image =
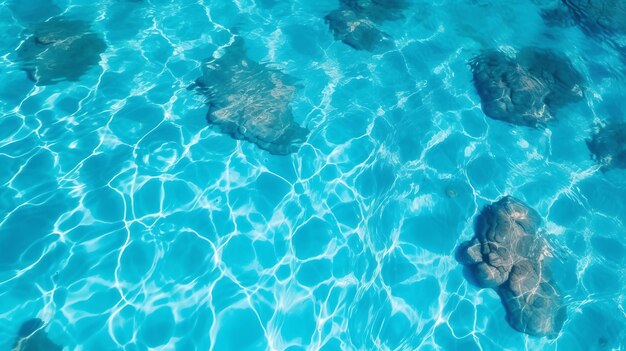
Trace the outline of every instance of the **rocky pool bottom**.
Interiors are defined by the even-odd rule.
[[[489,349],[618,349],[624,344],[623,281],[624,184],[619,182],[626,166],[626,126],[620,92],[619,65],[598,59],[598,46],[618,55],[624,50],[621,1],[549,1],[519,9],[517,4],[474,2],[454,7],[397,0],[340,0],[296,10],[268,0],[246,9],[222,3],[177,5],[147,1],[63,5],[59,0],[42,0],[42,14],[9,0],[10,20],[20,32],[4,83],[1,156],[6,168],[1,206],[10,210],[0,229],[25,234],[0,243],[11,248],[0,261],[5,302],[3,313],[12,316],[0,346],[24,349],[98,348],[98,338],[127,349],[172,348],[262,349],[271,344],[277,349],[472,348]],[[465,12],[491,9],[501,15],[516,14],[499,25],[499,38],[472,28],[490,27]],[[541,41],[521,40],[534,27],[542,28]],[[566,37],[590,50],[576,53],[576,45],[559,45]],[[458,11],[456,20],[426,28],[420,25],[449,19]],[[507,38],[507,27],[524,26]],[[523,16],[542,21],[529,25]],[[53,271],[37,274],[43,265]]]

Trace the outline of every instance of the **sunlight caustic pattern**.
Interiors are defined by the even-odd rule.
[[[399,14],[374,23],[388,44],[360,51],[336,38],[325,16],[356,1],[172,0],[0,0],[1,62],[0,111],[0,351],[29,343],[74,350],[608,350],[626,347],[625,295],[626,217],[623,134],[626,55],[618,31],[593,31],[598,5],[590,13],[576,1],[403,1]],[[540,234],[549,249],[553,280],[567,309],[567,317],[555,338],[539,338],[520,333],[506,323],[506,311],[495,291],[471,284],[455,257],[456,247],[475,236],[474,222],[485,206],[512,195],[536,211],[543,224]],[[569,103],[558,104],[557,117],[535,128],[486,117],[470,62],[491,49],[512,61],[526,48],[550,49],[567,60],[585,86]],[[246,46],[231,68],[243,70],[262,92],[269,92],[267,118],[276,118],[296,131],[287,152],[268,152],[267,144],[248,129],[225,130],[211,121],[210,100],[216,96],[195,88],[207,65],[242,40]],[[33,40],[32,29],[60,18],[79,22],[78,41],[85,32],[94,33],[93,50],[70,74],[53,75],[41,82],[19,52]],[[246,104],[232,99],[241,92],[225,83],[214,87],[219,103],[237,121],[245,121]],[[76,54],[69,46],[60,48],[62,60]],[[619,18],[609,24],[619,29]]]

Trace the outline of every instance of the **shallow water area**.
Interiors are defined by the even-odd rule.
[[[0,0],[0,49],[0,210],[0,350],[12,350],[24,322],[38,318],[44,323],[38,335],[67,350],[615,350],[626,348],[626,169],[605,167],[592,156],[587,143],[600,126],[626,121],[626,55],[611,41],[589,35],[572,21],[554,27],[545,17],[560,1],[412,0],[402,14],[376,24],[390,41],[381,50],[357,50],[335,38],[324,17],[341,6],[338,0],[179,0]],[[542,217],[541,231],[552,254],[551,271],[568,313],[560,333],[554,338],[531,337],[506,324],[505,310],[496,292],[469,283],[454,255],[457,247],[474,236],[474,221],[482,209],[507,194],[520,199]],[[288,155],[273,155],[247,140],[238,140],[207,123],[208,101],[191,87],[202,74],[202,62],[220,57],[238,36],[246,42],[245,58],[291,78],[288,107],[294,122],[311,133]],[[567,58],[584,79],[584,98],[558,108],[558,118],[537,128],[514,125],[484,116],[473,80],[469,60],[488,50],[498,50],[512,57],[524,47],[551,49]],[[62,80],[38,87],[23,69],[18,52],[34,26],[56,16],[87,22],[107,45],[99,60],[74,81]]]

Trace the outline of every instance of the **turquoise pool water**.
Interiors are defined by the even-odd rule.
[[[586,144],[598,126],[626,119],[626,40],[620,31],[596,30],[580,13],[570,14],[560,1],[412,0],[401,14],[370,19],[381,46],[336,37],[324,17],[341,7],[338,0],[102,0],[0,0],[0,185],[0,351],[14,348],[24,322],[38,317],[43,323],[39,336],[67,350],[571,350],[618,350],[626,348],[626,169],[600,167]],[[481,289],[468,281],[455,257],[455,249],[474,235],[474,222],[483,207],[509,194],[535,209],[543,221],[541,236],[549,243],[553,278],[567,309],[567,318],[557,338],[533,337],[517,331],[506,322],[504,307],[494,289]],[[548,48],[567,57],[584,79],[584,97],[561,107],[545,126],[533,127],[511,124],[485,116],[468,61],[490,48],[512,55],[526,47]],[[43,85],[42,70],[27,72],[19,56],[37,24],[56,16],[86,22],[107,47],[77,77]],[[275,149],[248,128],[229,132],[207,121],[207,100],[216,96],[225,112],[248,96],[256,96],[251,110],[264,116],[280,116],[280,122],[308,129],[289,139],[289,148]],[[228,57],[226,75],[207,92],[196,87],[204,62]],[[247,95],[229,85],[230,72],[239,72],[253,84]],[[77,72],[85,61],[73,55],[67,70]],[[224,57],[238,37],[246,48]],[[41,36],[34,45],[45,45]]]

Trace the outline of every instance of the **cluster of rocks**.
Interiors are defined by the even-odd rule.
[[[464,243],[458,248],[457,255],[459,262],[466,266],[470,280],[481,287],[494,289],[498,294],[506,310],[508,323],[515,329],[530,335],[554,337],[559,333],[566,318],[566,309],[555,285],[552,281],[548,261],[550,255],[546,242],[537,234],[542,221],[538,213],[513,197],[507,196],[483,209],[476,222],[475,235],[470,241]]]
[[[495,289],[507,312],[507,320],[514,329],[531,335],[554,337],[559,333],[566,318],[566,309],[551,276],[548,264],[550,253],[544,240],[538,234],[542,220],[535,211],[513,197],[507,196],[484,208],[477,220],[474,238],[458,247],[457,258],[466,268],[469,277],[477,286]],[[297,92],[295,79],[279,70],[247,58],[243,40],[238,37],[216,58],[206,60],[202,66],[202,73],[192,88],[204,97],[209,108],[206,120],[221,132],[235,139],[248,141],[273,154],[284,155],[298,151],[310,132],[294,121],[291,105]],[[553,119],[558,108],[583,99],[583,77],[566,57],[549,49],[525,48],[513,56],[494,50],[484,52],[470,61],[474,84],[480,98],[483,111],[489,117],[517,125],[535,127],[544,125]],[[103,39],[91,29],[89,23],[60,16],[36,24],[17,51],[21,67],[37,85],[50,85],[62,81],[76,81],[93,66],[98,64],[107,46]],[[383,22],[401,19],[409,4],[408,0],[340,0],[340,7],[324,17],[336,39],[358,50],[371,51],[391,45],[390,36],[379,28]],[[619,0],[562,0],[567,12],[557,10],[545,12],[563,24],[565,13],[588,34],[606,36],[626,35],[626,3]],[[606,169],[617,168],[626,169],[626,122],[613,122],[599,128],[587,142],[591,155]],[[63,349],[51,341],[44,329],[44,322],[36,318],[24,322],[13,347],[17,350],[59,350]]]
[[[378,48],[385,48],[391,46],[391,39],[388,34],[379,29],[379,25],[386,21],[396,20],[402,18],[402,12],[411,4],[406,0],[340,0],[340,7],[326,15],[325,19],[334,35],[336,40],[340,40],[346,44],[357,50],[361,50],[372,51]]]
[[[535,48],[523,48],[514,57],[495,50],[486,51],[470,61],[474,84],[481,101],[482,110],[488,117],[517,125],[533,127],[543,126],[554,119],[559,108],[582,99],[584,91],[584,78],[567,58],[551,50]],[[599,128],[586,143],[594,159],[601,164],[603,170],[619,168],[626,169],[626,122],[612,122]]]
[[[229,46],[221,57],[215,60],[207,60],[202,66],[202,75],[196,82],[197,91],[204,95],[210,108],[207,119],[210,124],[217,126],[220,131],[236,139],[246,140],[273,154],[283,155],[295,152],[307,138],[309,131],[295,123],[290,105],[296,92],[295,80],[282,72],[246,58],[242,39],[237,39],[233,45]],[[96,33],[91,30],[89,23],[62,17],[55,17],[35,25],[17,51],[21,67],[37,85],[51,85],[63,81],[76,81],[93,66],[98,64],[107,47],[103,39]]]

